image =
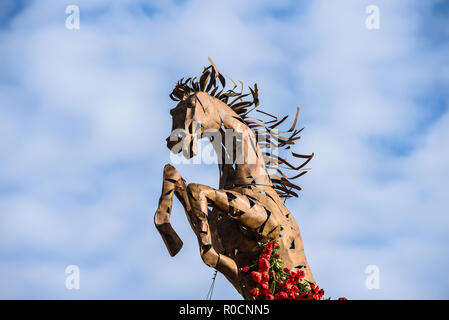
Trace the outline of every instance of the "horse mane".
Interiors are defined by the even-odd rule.
[[[280,131],[275,129],[288,118],[288,115],[280,119],[266,112],[256,109],[259,107],[258,90],[256,83],[253,88],[249,87],[250,93],[243,93],[243,84],[240,80],[241,86],[240,92],[236,92],[237,84],[233,80],[229,78],[233,83],[234,87],[225,91],[226,85],[225,77],[218,71],[214,63],[209,59],[212,65],[205,67],[199,79],[195,77],[186,79],[182,78],[175,85],[175,87],[169,96],[173,101],[180,101],[197,92],[205,92],[225,103],[235,112],[239,115],[245,124],[253,131],[257,138],[262,135],[266,142],[265,147],[273,146],[279,150],[289,150],[295,143],[300,138],[299,134],[304,128],[297,130],[296,127],[299,111],[299,106],[297,109],[295,118],[291,127],[286,131]],[[273,187],[281,198],[287,199],[293,196],[298,198],[298,194],[293,189],[300,191],[301,187],[292,182],[309,171],[305,167],[315,154],[310,155],[298,154],[291,151],[291,155],[296,158],[304,159],[303,163],[295,167],[285,159],[273,154],[269,151],[263,152],[267,169],[276,171],[278,173],[269,173]],[[254,110],[271,118],[271,120],[266,121],[250,117],[248,114]],[[289,177],[282,172],[281,169],[300,171],[296,176]],[[289,136],[281,136],[281,134],[289,133]],[[243,99],[251,95],[250,100]],[[274,160],[275,165],[271,164]],[[217,84],[217,77],[219,81]]]

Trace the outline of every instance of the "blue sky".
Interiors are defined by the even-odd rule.
[[[178,79],[199,74],[210,56],[222,72],[249,85],[257,81],[263,110],[280,115],[293,114],[299,104],[304,132],[295,152],[315,153],[311,171],[299,181],[303,189],[299,198],[286,201],[302,231],[306,253],[317,283],[326,290],[326,296],[359,299],[448,299],[449,227],[447,182],[449,178],[449,103],[449,7],[447,1],[263,1],[130,1],[4,1],[0,3],[0,273],[0,298],[127,299],[204,299],[214,272],[202,263],[194,236],[178,202],[173,207],[172,222],[186,244],[177,257],[170,258],[152,223],[161,187],[162,167],[171,160],[163,142],[171,128],[169,91]],[[178,168],[187,181],[217,186],[218,174],[215,165],[183,165]],[[65,267],[78,264],[81,273],[80,290],[65,289]],[[219,275],[214,292],[215,299],[240,299],[232,287]],[[80,7],[80,30],[65,29],[66,6],[74,4]],[[380,30],[368,30],[365,26],[367,5],[377,5],[380,10]],[[376,264],[380,271],[380,289],[367,290],[365,267]]]

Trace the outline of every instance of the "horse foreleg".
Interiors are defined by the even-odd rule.
[[[174,193],[183,205],[190,222],[190,206],[188,196],[186,192],[186,184],[177,170],[171,165],[167,164],[164,168],[163,175],[163,179],[162,192],[159,201],[158,208],[154,216],[154,223],[162,238],[171,256],[175,256],[181,249],[183,245],[182,241],[170,224],[170,217],[173,201]]]
[[[197,236],[201,257],[205,264],[219,271],[240,291],[240,287],[238,285],[238,269],[234,260],[224,255],[219,254],[213,246],[211,233],[208,221],[208,199],[210,201],[216,191],[212,188],[207,186],[191,183],[187,187],[187,191],[189,198],[192,211],[192,227]],[[213,205],[219,207],[218,203]]]

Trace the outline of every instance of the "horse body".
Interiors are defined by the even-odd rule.
[[[155,223],[171,255],[174,256],[182,248],[182,242],[170,225],[170,215],[174,194],[183,205],[192,228],[197,236],[201,257],[205,263],[223,273],[245,299],[253,299],[249,292],[254,286],[249,275],[241,271],[242,267],[254,264],[261,251],[260,244],[275,239],[280,245],[279,251],[285,266],[292,270],[296,268],[304,268],[307,281],[315,282],[305,255],[299,229],[294,218],[275,189],[267,169],[263,154],[253,131],[242,117],[224,102],[205,91],[196,90],[182,95],[182,99],[171,112],[173,119],[172,138],[167,138],[167,146],[173,151],[176,144],[180,146],[176,152],[182,152],[188,158],[193,157],[197,151],[196,144],[199,137],[211,135],[214,139],[212,143],[217,154],[220,177],[219,190],[208,186],[192,183],[187,184],[176,169],[170,165],[165,165],[162,193],[155,216]],[[221,141],[228,131],[236,132],[239,138],[234,138],[233,150],[227,150]],[[181,139],[173,136],[176,129],[181,129],[188,133]],[[200,136],[194,134],[192,123],[199,123]],[[237,144],[241,147],[241,154],[237,154]]]

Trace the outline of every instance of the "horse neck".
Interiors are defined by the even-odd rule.
[[[223,146],[219,146],[220,150],[216,150],[218,158],[218,163],[220,174],[220,188],[224,189],[254,184],[259,185],[272,186],[271,181],[267,172],[264,158],[254,133],[242,119],[231,108],[221,101],[216,100],[212,107],[216,108],[214,114],[218,114],[221,122],[221,127],[225,127],[222,133],[222,143],[226,146],[225,136],[229,134],[241,137],[242,141],[241,148],[236,149],[237,147],[235,139],[232,145],[232,150],[226,150]],[[226,154],[226,151],[231,157],[230,161],[222,161],[226,157],[221,157],[220,154]]]

